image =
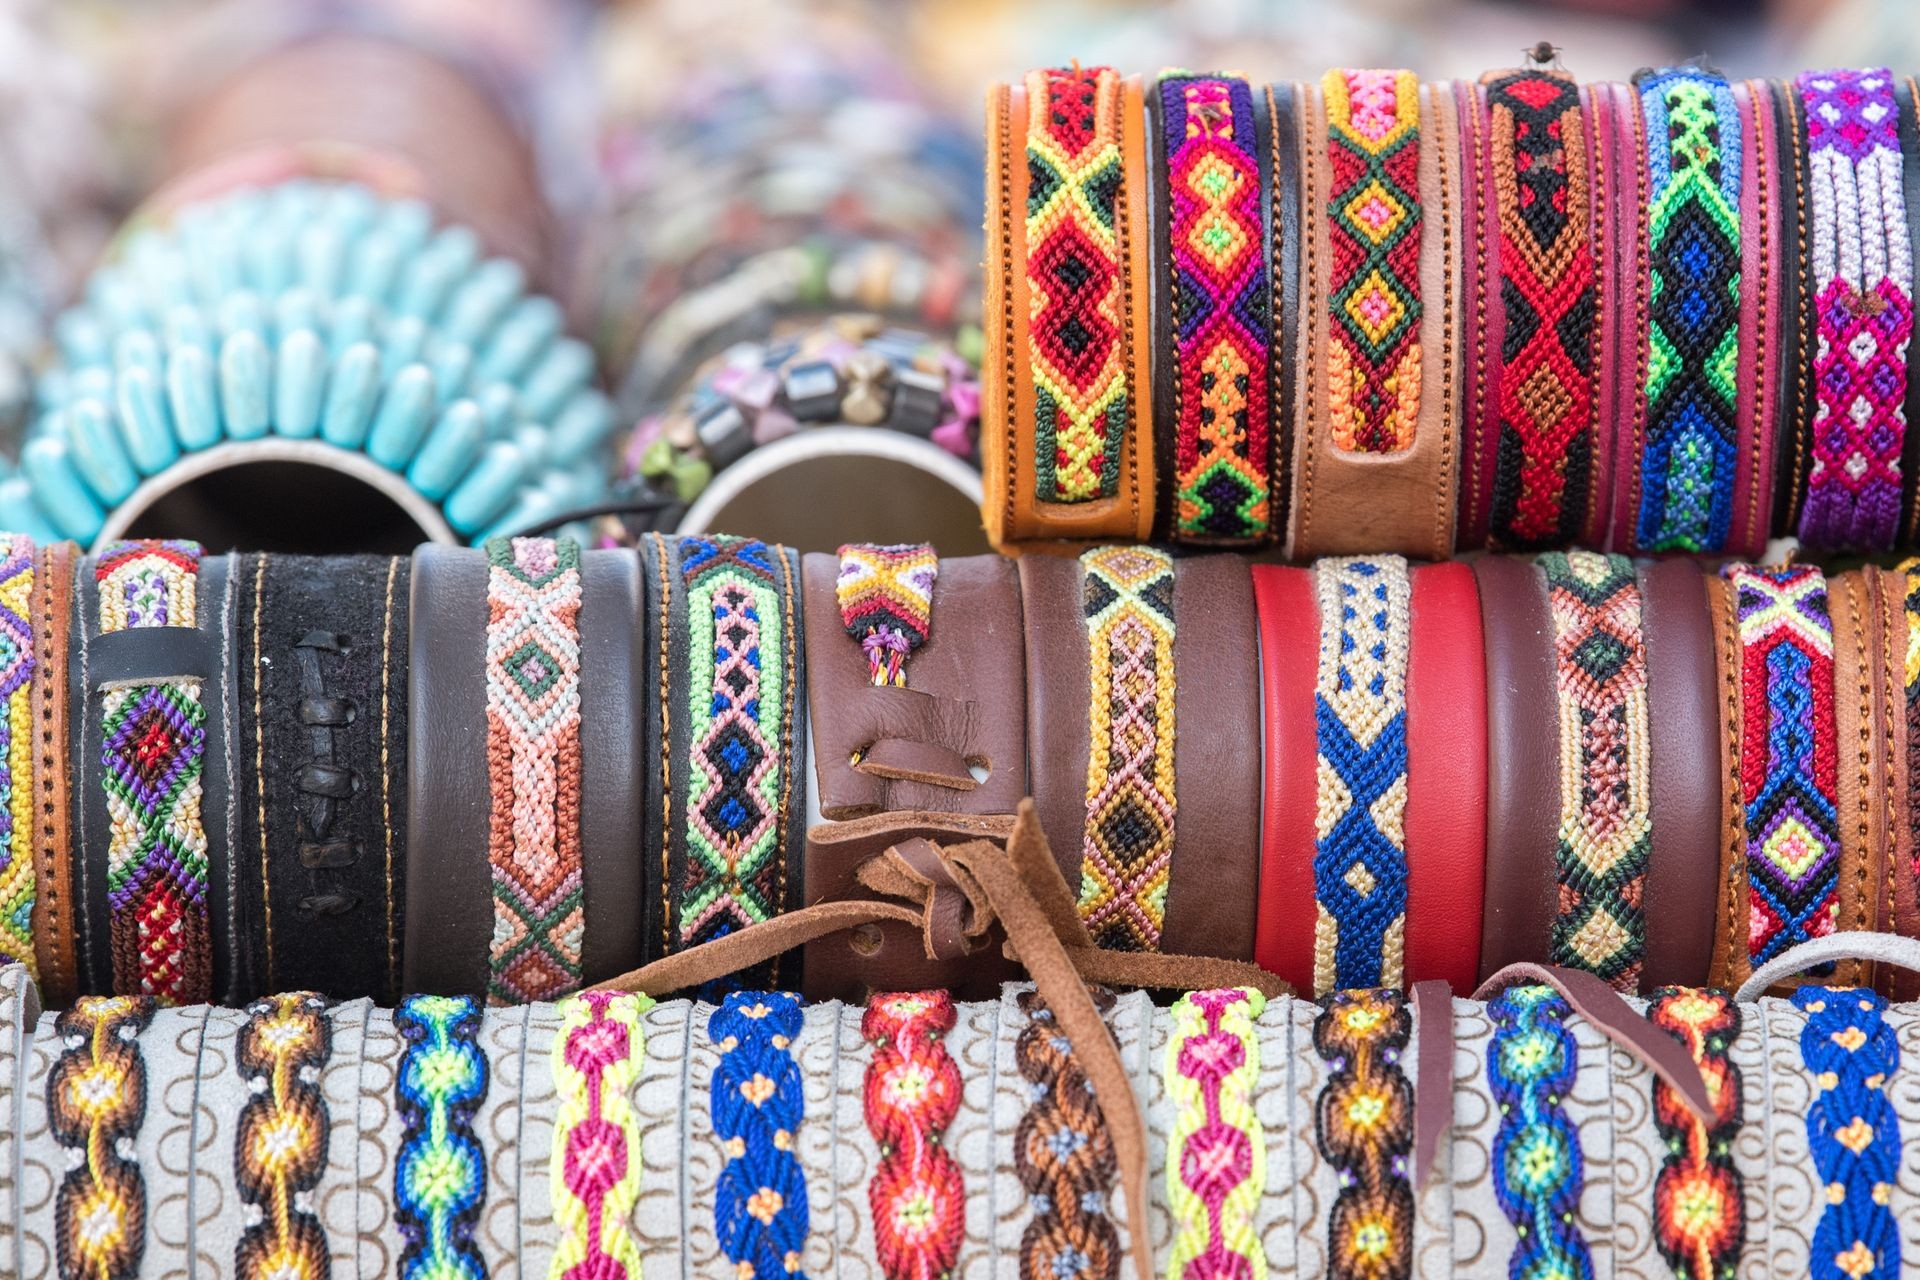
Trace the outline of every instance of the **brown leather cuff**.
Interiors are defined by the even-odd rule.
[[[1749,957],[1747,826],[1740,760],[1744,730],[1741,650],[1735,592],[1724,578],[1715,573],[1704,578],[1712,640],[1717,688],[1716,711],[1720,725],[1719,741],[1720,835],[1717,845],[1719,863],[1714,902],[1714,935],[1709,983],[1728,990],[1744,980],[1750,969]]]
[[[995,556],[942,559],[934,588],[927,637],[908,660],[906,688],[872,685],[866,655],[844,626],[835,590],[840,563],[836,556],[812,552],[803,558],[808,676],[807,698],[819,811],[828,820],[843,820],[900,810],[1010,814],[1027,792],[1027,685],[1018,574],[1012,561]]]
[[[36,887],[32,927],[40,990],[49,1008],[67,1007],[79,992],[76,953],[74,886],[70,829],[71,781],[69,743],[68,663],[78,550],[74,543],[62,540],[41,548],[36,566],[31,608],[35,662],[30,695],[33,755],[33,847]]]
[[[1865,573],[1857,572],[1829,576],[1829,600],[1833,624],[1837,823],[1841,839],[1835,932],[1871,931],[1879,926],[1888,879],[1887,851],[1890,839],[1888,744],[1883,721],[1884,628],[1877,602],[1878,590]],[[1838,963],[1833,979],[1835,985],[1855,985],[1868,981],[1869,966],[1860,960]]]

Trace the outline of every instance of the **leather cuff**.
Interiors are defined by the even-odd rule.
[[[1887,738],[1881,718],[1884,628],[1877,606],[1877,590],[1861,572],[1837,574],[1828,579],[1833,623],[1833,662],[1837,813],[1840,847],[1834,932],[1874,931],[1880,921],[1888,879],[1886,853],[1889,841]],[[1844,986],[1870,983],[1869,967],[1864,961],[1844,961],[1837,965],[1831,982]]]
[[[1739,628],[1737,591],[1719,574],[1710,574],[1704,580],[1713,643],[1719,723],[1719,784],[1721,791],[1721,838],[1716,842],[1719,862],[1714,907],[1712,962],[1708,982],[1716,988],[1732,989],[1748,975],[1750,876],[1743,767],[1745,749],[1744,666]]]
[[[1772,141],[1783,258],[1779,275],[1779,313],[1788,339],[1779,374],[1773,528],[1780,530],[1797,530],[1806,498],[1817,393],[1813,378],[1817,288],[1811,278],[1811,214],[1804,106],[1790,84],[1776,80],[1770,84],[1773,115]]]
[[[1778,168],[1772,160],[1775,118],[1771,87],[1766,80],[1749,80],[1731,85],[1735,107],[1744,123],[1749,164],[1743,167],[1739,212],[1742,226],[1737,415],[1737,435],[1741,447],[1727,547],[1729,554],[1750,557],[1763,556],[1771,533],[1775,485],[1779,379],[1784,346],[1791,332],[1778,302],[1778,286],[1784,260]]]
[[[39,987],[49,1007],[67,1007],[79,993],[75,871],[70,827],[74,760],[70,743],[69,663],[79,551],[73,542],[60,540],[40,548],[31,607],[35,662],[30,703],[34,790],[32,838],[36,887],[32,923]]]
[[[1312,570],[1261,564],[1251,568],[1261,656],[1264,747],[1264,794],[1255,961],[1301,991],[1312,989],[1316,914],[1315,872],[1318,754],[1315,704],[1320,623]]]

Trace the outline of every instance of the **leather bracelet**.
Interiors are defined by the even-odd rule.
[[[1879,725],[1882,630],[1873,590],[1865,574],[1852,572],[1834,575],[1828,581],[1833,630],[1834,737],[1839,855],[1835,874],[1831,932],[1864,932],[1876,929],[1887,872],[1889,770],[1885,758],[1885,736]],[[1861,960],[1837,965],[1831,981],[1850,985],[1871,983],[1871,966]]]
[[[1595,130],[1607,167],[1596,188],[1608,192],[1611,219],[1603,234],[1602,280],[1608,294],[1602,310],[1611,340],[1602,392],[1611,411],[1601,422],[1612,422],[1612,484],[1608,496],[1608,546],[1617,550],[1632,550],[1640,500],[1642,455],[1648,434],[1649,386],[1646,376],[1651,352],[1651,257],[1649,249],[1649,139],[1637,89],[1627,84],[1590,84],[1589,100],[1595,109]]]
[[[1299,561],[1324,554],[1394,552],[1443,558],[1453,548],[1463,350],[1454,315],[1459,294],[1461,177],[1455,99],[1449,85],[1419,86],[1410,73],[1335,71],[1305,91],[1302,161],[1304,195],[1303,332],[1299,357],[1305,381],[1295,418],[1288,556]]]
[[[69,659],[78,550],[72,542],[59,541],[40,548],[31,613],[36,661],[32,682],[31,715],[34,750],[32,830],[36,891],[32,922],[39,988],[49,1006],[65,1007],[78,995],[73,844],[70,835],[72,761],[69,728]]]
[[[33,854],[33,825],[35,794],[32,701],[37,654],[32,619],[39,557],[33,539],[22,533],[0,533],[0,962],[25,963],[29,976],[38,977],[33,925],[38,886]]]
[[[236,863],[249,918],[260,920],[257,978],[244,998],[283,989],[398,998],[404,901],[405,763],[407,757],[408,561],[389,557],[315,558],[259,554],[232,558],[229,569],[236,588],[237,715],[233,723],[239,765]]]
[[[1486,86],[1463,79],[1454,83],[1460,125],[1463,198],[1461,204],[1461,252],[1465,291],[1459,307],[1461,343],[1467,364],[1462,389],[1460,481],[1458,487],[1456,545],[1462,549],[1488,545],[1491,490],[1499,440],[1498,396],[1492,379],[1505,313],[1500,293],[1501,231],[1492,175]]]
[[[1608,546],[1612,528],[1613,498],[1622,464],[1616,449],[1620,413],[1638,402],[1640,387],[1636,381],[1622,381],[1621,369],[1637,355],[1638,332],[1622,333],[1621,313],[1632,313],[1638,277],[1631,264],[1635,261],[1631,237],[1623,247],[1617,223],[1632,219],[1637,203],[1629,171],[1624,189],[1620,170],[1623,145],[1614,120],[1616,97],[1630,92],[1622,85],[1598,83],[1581,86],[1581,99],[1587,128],[1591,242],[1596,267],[1594,361],[1591,385],[1594,397],[1594,448],[1591,456],[1581,544],[1596,547]]]
[[[1748,957],[1750,877],[1743,765],[1745,724],[1743,667],[1737,591],[1721,574],[1707,574],[1704,579],[1713,644],[1719,726],[1719,780],[1722,791],[1718,889],[1714,903],[1713,952],[1708,985],[1731,990],[1750,972]]]
[[[1272,149],[1268,168],[1270,187],[1269,232],[1274,307],[1269,392],[1272,399],[1270,427],[1270,520],[1275,538],[1291,527],[1295,412],[1303,387],[1298,359],[1300,332],[1302,234],[1305,223],[1301,161],[1303,145],[1303,86],[1283,83],[1266,89]]]
[[[1781,316],[1794,338],[1784,361],[1779,386],[1780,407],[1776,445],[1778,477],[1773,525],[1776,531],[1798,530],[1807,492],[1812,450],[1812,422],[1816,400],[1813,373],[1818,322],[1814,306],[1817,288],[1811,277],[1812,251],[1810,181],[1803,102],[1791,84],[1777,80],[1770,84],[1774,110],[1774,140],[1783,235],[1783,269],[1780,274]]]
[[[1878,844],[1871,852],[1863,892],[1866,899],[1861,913],[1873,933],[1898,933],[1900,879],[1903,875],[1902,862],[1911,863],[1912,828],[1904,672],[1909,637],[1904,604],[1906,581],[1904,573],[1868,565],[1860,569],[1870,640],[1867,678],[1872,687],[1872,740],[1875,753],[1876,783],[1870,795],[1877,812]],[[1875,974],[1877,988],[1891,997],[1899,994],[1907,975],[1890,965],[1878,965]]]
[[[1776,160],[1776,116],[1772,85],[1766,80],[1746,80],[1730,85],[1735,105],[1748,130],[1740,209],[1742,221],[1741,296],[1737,376],[1740,453],[1727,551],[1752,558],[1764,555],[1773,530],[1774,491],[1777,486],[1780,371],[1790,333],[1780,304],[1781,278],[1787,274],[1780,173]]]
[[[1555,849],[1559,812],[1559,750],[1552,625],[1544,576],[1526,560],[1489,556],[1473,560],[1486,647],[1487,731],[1487,849],[1485,905],[1481,928],[1480,969],[1482,979],[1508,965],[1545,953],[1556,908]]]
[[[1259,901],[1254,957],[1259,966],[1282,977],[1297,990],[1308,990],[1314,978],[1315,907],[1313,853],[1315,842],[1317,752],[1314,705],[1319,645],[1319,616],[1311,570],[1255,564],[1251,576],[1258,621],[1264,709],[1264,774]]]
[[[849,637],[837,593],[843,562],[817,552],[803,557],[808,674],[807,703],[813,747],[814,791],[821,816],[836,821],[896,810],[1010,814],[1029,792],[1026,764],[1026,671],[1017,569],[1000,555],[943,559],[931,595],[923,641],[912,653],[906,687],[875,686],[867,657]]]
[[[1264,541],[1272,531],[1270,508],[1272,326],[1268,233],[1272,202],[1267,198],[1271,152],[1265,94],[1256,95],[1241,77],[1168,72],[1146,94],[1153,170],[1151,224],[1156,260],[1154,413],[1161,534],[1184,542],[1230,544]]]
[[[1001,437],[983,436],[984,521],[996,545],[1043,538],[1149,537],[1152,529],[1156,471],[1151,444],[1150,324],[1144,107],[1140,82],[1102,67],[1032,72],[1020,86],[998,86],[989,96],[989,208],[995,243],[988,254],[986,349],[1004,357],[985,371],[983,427]]]
[[[685,788],[676,784],[689,750],[687,631],[684,621],[684,593],[679,558],[681,539],[652,533],[640,540],[643,572],[648,708],[643,755],[649,766],[642,771],[644,826],[644,876],[651,889],[644,896],[645,945],[649,959],[659,959],[674,950],[673,929],[676,881],[675,874],[676,832],[685,825]]]
[[[1722,722],[1714,634],[1704,574],[1691,560],[1669,560],[1643,565],[1638,572],[1652,724],[1650,761],[1652,852],[1643,899],[1646,923],[1644,990],[1672,984],[1698,986],[1709,982],[1719,881],[1725,775],[1720,771]]]
[[[582,980],[597,983],[644,964],[648,959],[645,904],[648,897],[650,863],[641,856],[653,810],[647,808],[645,778],[657,769],[643,746],[654,672],[641,560],[633,551],[585,550],[580,556],[580,779],[582,867],[587,890],[583,900],[586,929],[581,950]]]
[[[1913,428],[1920,420],[1920,378],[1909,373],[1905,383],[1904,420],[1909,425],[1904,435],[1900,466],[1902,479],[1902,508],[1898,546],[1908,549],[1920,542],[1920,431]],[[1911,75],[1896,77],[1894,87],[1901,166],[1901,199],[1903,208],[1911,209],[1920,203],[1920,83]],[[1908,238],[1908,262],[1920,261],[1920,219],[1908,214]]]
[[[1415,568],[1411,574],[1411,634],[1407,676],[1408,790],[1405,821],[1409,897],[1405,948],[1407,984],[1438,978],[1463,991],[1478,982],[1480,935],[1474,925],[1483,915],[1486,865],[1487,703],[1485,657],[1478,590],[1471,567],[1457,562]]]
[[[1905,937],[1920,937],[1920,837],[1916,837],[1915,824],[1920,821],[1920,559],[1909,558],[1882,583],[1895,615],[1894,632],[1888,645],[1889,657],[1897,656],[1898,694],[1890,697],[1890,716],[1900,724],[1904,750],[1894,758],[1896,785],[1903,784],[1900,798],[1905,820],[1897,823],[1889,877],[1893,931]],[[1895,982],[1895,993],[1902,999],[1914,999],[1915,980],[1905,977]]]

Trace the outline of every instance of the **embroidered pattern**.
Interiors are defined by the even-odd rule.
[[[1651,853],[1651,750],[1646,657],[1642,629],[1642,599],[1632,562],[1623,556],[1579,551],[1541,555],[1538,562],[1547,580],[1553,625],[1559,722],[1561,807],[1556,854],[1560,898],[1551,929],[1551,961],[1592,972],[1626,993],[1638,991],[1646,940],[1642,895]]]
[[[1810,1247],[1812,1280],[1857,1280],[1901,1274],[1901,1237],[1890,1203],[1901,1165],[1902,1141],[1898,1115],[1886,1092],[1887,1081],[1899,1067],[1899,1045],[1893,1029],[1885,1020],[1886,1000],[1871,990],[1801,987],[1792,994],[1793,1004],[1807,1016],[1800,1037],[1801,1055],[1818,1088],[1806,1124],[1810,1153],[1826,1194]]]
[[[1696,1119],[1673,1088],[1657,1078],[1653,1086],[1654,1119],[1667,1150],[1654,1190],[1656,1244],[1678,1280],[1735,1280],[1744,1242],[1744,1183],[1733,1157],[1733,1145],[1742,1124],[1741,1072],[1730,1056],[1730,1048],[1742,1029],[1740,1007],[1724,992],[1666,986],[1654,992],[1647,1013],[1648,1020],[1677,1037],[1687,1048],[1706,1083],[1714,1114],[1711,1126]]]
[[[1121,79],[1111,68],[1049,69],[1028,74],[1025,84],[1029,115],[1026,152],[1029,176],[1025,229],[1029,289],[1029,357],[1036,390],[1035,461],[1039,499],[1077,504],[1117,492],[1120,456],[1131,409],[1130,371],[1125,344],[1124,235]]]
[[[1316,1106],[1316,1136],[1321,1154],[1338,1173],[1340,1188],[1329,1219],[1329,1276],[1334,1280],[1403,1280],[1411,1274],[1414,1204],[1407,1166],[1413,1140],[1411,1084],[1399,1065],[1413,1027],[1403,994],[1392,989],[1337,992],[1324,998],[1313,1031],[1314,1046],[1331,1071]]]
[[[845,628],[869,659],[871,682],[877,686],[906,687],[905,664],[910,655],[926,641],[931,625],[931,599],[938,571],[938,558],[930,544],[850,544],[839,547],[840,564],[835,590]]]
[[[784,898],[787,786],[782,756],[788,698],[779,552],[759,541],[729,537],[691,538],[681,540],[689,635],[689,711],[692,727],[686,810],[686,866],[678,913],[678,942],[684,948],[722,936],[776,915]]]
[[[1254,1227],[1254,1216],[1264,1190],[1266,1165],[1263,1129],[1253,1109],[1252,1091],[1259,1072],[1259,1039],[1253,1024],[1265,1007],[1264,996],[1250,988],[1195,991],[1175,1002],[1165,1064],[1165,1086],[1176,1113],[1168,1136],[1167,1191],[1175,1232],[1166,1272],[1168,1280],[1263,1280],[1267,1273],[1265,1250]]]
[[[396,1084],[396,1099],[404,1133],[395,1168],[395,1220],[405,1244],[397,1266],[402,1280],[484,1280],[488,1269],[471,1236],[486,1196],[486,1162],[471,1122],[489,1087],[488,1065],[477,1039],[481,1019],[481,1005],[470,997],[409,996],[394,1013],[394,1023],[405,1044]]]
[[[1579,1133],[1563,1106],[1577,1071],[1577,1044],[1566,1022],[1572,1011],[1563,998],[1545,985],[1509,988],[1486,1006],[1495,1031],[1488,1048],[1488,1081],[1500,1113],[1492,1154],[1495,1197],[1519,1236],[1507,1271],[1514,1277],[1550,1276],[1581,1277],[1593,1275],[1592,1254],[1573,1216],[1585,1183]]]
[[[210,998],[211,948],[207,922],[207,839],[202,823],[202,782],[206,712],[201,700],[202,681],[183,679],[115,685],[101,690],[103,787],[111,823],[108,839],[108,896],[114,989],[148,994],[168,1004],[201,1002]],[[199,546],[190,542],[135,541],[112,544],[95,562],[100,624],[103,634],[138,627],[195,627]]]
[[[865,1076],[863,1116],[881,1154],[868,1188],[878,1262],[887,1280],[945,1280],[955,1266],[965,1231],[965,1189],[960,1167],[941,1141],[958,1112],[963,1086],[957,1066],[942,1041],[956,1023],[956,1009],[947,991],[872,995],[863,1016],[862,1034],[875,1048]]]
[[[1491,537],[1498,546],[1544,548],[1578,540],[1589,491],[1595,432],[1594,368],[1598,310],[1597,276],[1586,133],[1578,85],[1564,72],[1526,70],[1487,77],[1487,156],[1495,192],[1504,333],[1500,349],[1499,432],[1490,514]]]
[[[29,537],[18,533],[0,533],[0,962],[10,960],[26,965],[30,979],[39,980],[31,919],[37,895],[33,855],[33,750],[30,705],[32,679],[36,666],[30,603],[34,585],[35,546]]]
[[[1327,353],[1332,440],[1342,451],[1393,453],[1413,445],[1421,397],[1421,353],[1418,330],[1423,308],[1419,278],[1422,210],[1418,191],[1419,83],[1410,71],[1334,69],[1323,76],[1330,172],[1328,207],[1330,340]]]
[[[130,1280],[139,1274],[145,1243],[146,1186],[131,1145],[145,1120],[147,1092],[146,1068],[138,1038],[155,1013],[156,1001],[146,996],[82,996],[55,1021],[61,1047],[47,1089],[51,1131],[56,1142],[67,1151],[68,1166],[56,1198],[56,1262],[61,1280]]]
[[[1840,846],[1837,803],[1837,771],[1832,626],[1825,578],[1816,566],[1768,569],[1736,565],[1723,570],[1736,591],[1741,651],[1742,716],[1741,782],[1745,802],[1749,856],[1749,957],[1756,966],[1801,942],[1833,932],[1836,923]]]
[[[1014,1045],[1015,1064],[1028,1087],[1029,1104],[1014,1133],[1014,1163],[1033,1214],[1021,1238],[1020,1276],[1057,1277],[1061,1280],[1116,1280],[1119,1274],[1119,1237],[1110,1212],[1118,1160],[1089,1081],[1044,1000],[1034,991],[1021,991],[1016,1000],[1027,1020]],[[1089,987],[1089,993],[1103,1018],[1112,1010],[1116,999],[1106,988]]]
[[[1087,774],[1087,812],[1078,911],[1098,945],[1111,949],[1158,951],[1164,922],[1176,815],[1175,772],[1174,566],[1167,553],[1144,546],[1101,547],[1084,553],[1084,611],[1090,648],[1090,750]]]
[[[639,1191],[641,1155],[631,1090],[646,1052],[641,1016],[654,1003],[649,996],[589,991],[565,998],[558,1006],[561,1026],[552,1047],[552,1071],[559,1103],[552,1135],[549,1183],[558,1238],[548,1280],[641,1280],[641,1256],[629,1222]]]
[[[1399,556],[1326,558],[1313,566],[1321,636],[1314,698],[1317,742],[1314,981],[1317,995],[1340,988],[1401,985],[1406,901],[1405,814],[1408,766],[1405,685],[1410,641],[1410,580],[1406,561]]]
[[[1726,80],[1696,67],[1681,66],[1635,76],[1645,122],[1649,172],[1647,230],[1651,280],[1649,351],[1646,373],[1647,431],[1641,458],[1637,545],[1647,551],[1715,551],[1724,548],[1730,523],[1738,441],[1734,419],[1739,339],[1741,228],[1739,209],[1743,148],[1740,117]]]
[[[731,992],[709,1018],[708,1033],[721,1055],[711,1081],[712,1124],[725,1156],[716,1191],[714,1214],[719,1243],[740,1280],[786,1276],[803,1277],[802,1258],[810,1221],[804,1174],[794,1153],[795,1137],[803,1113],[803,1080],[790,1048],[803,1023],[800,997],[784,992]]]
[[[281,1277],[317,1280],[330,1274],[331,1257],[325,1230],[309,1201],[326,1168],[331,1118],[318,1081],[331,1055],[330,1001],[314,993],[290,993],[259,1000],[247,1006],[248,1019],[239,1034],[235,1060],[250,1095],[239,1116],[234,1153],[235,1182],[249,1222],[236,1248],[235,1274],[243,1280],[277,1280]]]
[[[1268,531],[1270,304],[1258,135],[1250,89],[1242,77],[1163,75],[1157,85],[1161,100],[1168,197],[1173,355],[1175,362],[1175,532],[1187,539],[1232,542],[1255,540]]]
[[[581,980],[584,917],[581,833],[580,573],[578,545],[569,539],[493,538],[484,545],[489,565],[486,671],[490,812],[489,838],[494,918],[487,999],[495,1005],[552,999],[577,988]]]
[[[1901,456],[1906,434],[1907,351],[1913,328],[1912,248],[1903,188],[1903,166],[1892,74],[1884,67],[1870,70],[1803,73],[1794,83],[1804,106],[1807,135],[1807,203],[1811,233],[1810,274],[1816,288],[1817,345],[1812,372],[1817,401],[1811,439],[1807,494],[1799,525],[1800,538],[1813,546],[1868,551],[1889,549],[1895,541],[1901,508]]]

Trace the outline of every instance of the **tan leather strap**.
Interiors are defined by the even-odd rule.
[[[41,548],[30,609],[36,662],[30,692],[33,752],[33,850],[36,886],[32,923],[40,989],[50,1007],[67,1007],[78,994],[71,856],[68,700],[68,655],[77,547],[63,540]]]

